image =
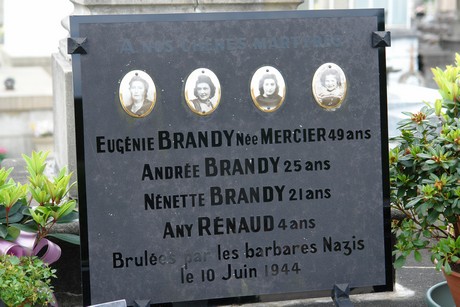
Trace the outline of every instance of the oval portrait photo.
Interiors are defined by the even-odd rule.
[[[204,68],[200,68],[193,71],[187,78],[185,86],[185,99],[190,109],[195,113],[203,116],[211,114],[218,107],[221,96],[221,90],[220,83],[216,75],[211,70]]]
[[[119,92],[120,102],[126,113],[133,117],[139,118],[147,116],[152,110],[156,101],[156,90],[155,85],[151,77],[143,71],[139,70],[134,70],[129,72],[125,75],[120,83]]]
[[[250,85],[250,90],[252,99],[256,107],[263,112],[274,112],[281,106],[284,101],[286,91],[286,87],[284,79],[281,74],[276,68],[269,66],[262,66],[253,75]]]
[[[342,69],[337,65],[333,63],[325,63],[318,68],[314,75],[312,82],[313,94],[316,101],[320,106],[326,109],[333,110],[340,107],[345,98],[347,90],[347,83],[345,75]]]

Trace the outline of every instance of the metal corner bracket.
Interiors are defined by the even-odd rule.
[[[391,33],[388,31],[375,31],[373,32],[372,33],[372,46],[373,48],[384,47],[390,47],[391,45]]]
[[[87,43],[87,38],[85,37],[76,37],[78,38],[69,37],[67,40],[67,50],[68,54],[86,54],[87,52],[85,48]]]

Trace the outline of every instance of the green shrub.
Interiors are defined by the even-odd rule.
[[[51,279],[56,277],[55,270],[46,265],[43,261],[36,257],[18,257],[11,255],[2,255],[0,258],[0,299],[8,306],[44,306],[54,301],[53,292],[53,288],[51,285]]]

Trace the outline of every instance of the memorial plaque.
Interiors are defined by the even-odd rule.
[[[130,306],[136,300],[149,300],[153,304],[288,293],[313,293],[331,290],[335,284],[346,284],[361,291],[384,291],[392,289],[392,279],[388,195],[385,50],[372,45],[373,32],[384,31],[383,10],[370,10],[99,16],[71,16],[71,40],[85,42],[72,51],[77,137],[78,176],[81,219],[84,295],[85,305],[125,299]]]

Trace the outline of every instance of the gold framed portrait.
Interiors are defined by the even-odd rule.
[[[344,71],[337,65],[333,63],[325,63],[318,68],[313,76],[312,85],[314,99],[321,107],[327,110],[334,110],[340,108],[347,94],[347,82]]]
[[[156,102],[156,88],[153,79],[145,72],[141,70],[134,70],[127,73],[120,82],[119,91],[119,97],[120,103],[125,112],[132,117],[139,118],[145,117],[150,114]]]
[[[252,77],[250,85],[250,90],[253,103],[258,109],[264,112],[273,112],[279,109],[284,102],[286,91],[286,85],[283,77],[277,69],[271,66],[265,66],[258,68]]]
[[[186,80],[184,94],[186,102],[191,111],[201,116],[209,115],[214,112],[220,103],[221,95],[221,87],[218,79],[214,72],[206,68],[198,68],[191,73]]]

